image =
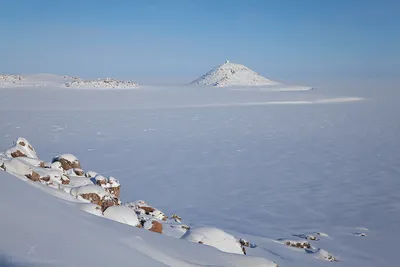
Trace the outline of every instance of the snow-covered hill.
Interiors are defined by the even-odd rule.
[[[278,85],[279,83],[269,80],[245,66],[240,64],[233,63],[226,61],[225,63],[216,67],[198,79],[191,82],[191,84],[197,84],[207,86],[225,87],[226,86],[265,86]]]
[[[314,88],[306,86],[288,85],[282,84],[268,79],[255,72],[249,68],[243,65],[226,61],[225,63],[214,68],[199,78],[195,80],[190,83],[192,85],[196,85],[216,87],[230,87],[236,90],[242,90],[242,88],[250,89],[248,88],[266,89],[270,91],[299,91],[310,90]]]

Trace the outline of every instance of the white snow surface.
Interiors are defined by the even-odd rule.
[[[241,247],[239,243],[235,238],[235,237],[219,229],[210,227],[201,227],[197,228],[189,229],[181,238],[181,239],[197,243],[202,242],[203,244],[215,247],[222,251],[226,252],[239,254],[243,254]]]
[[[76,266],[76,261],[82,266],[258,266],[265,266],[271,260],[282,266],[294,267],[325,266],[398,266],[397,256],[400,214],[399,197],[400,127],[398,122],[400,92],[397,87],[369,80],[361,83],[316,84],[317,90],[301,92],[272,92],[260,90],[233,90],[184,87],[148,88],[144,90],[73,90],[49,86],[0,89],[0,113],[0,151],[4,150],[19,136],[25,136],[33,145],[41,159],[50,159],[55,155],[67,152],[78,156],[84,170],[93,170],[107,177],[119,177],[122,202],[144,199],[168,215],[176,213],[193,229],[200,227],[216,227],[238,238],[246,239],[254,246],[246,248],[247,256],[224,253],[212,247],[172,238],[108,220],[80,211],[76,205],[87,211],[98,212],[93,205],[85,206],[71,195],[38,183],[24,182],[0,170],[0,236],[0,266]],[[320,241],[309,241],[315,249],[309,253],[304,250],[284,245],[276,239],[297,240],[293,235],[315,235]],[[329,253],[339,261],[329,262],[324,258]],[[0,155],[0,163],[8,161]]]
[[[123,206],[119,205],[121,206],[112,206],[108,208],[104,211],[104,217],[121,223],[133,226],[137,226],[140,224],[137,215],[133,210],[126,206]]]
[[[198,79],[191,82],[191,84],[195,84],[207,86],[225,87],[230,86],[269,86],[278,85],[279,83],[270,80],[265,78],[259,74],[253,71],[244,65],[233,63],[226,61],[225,63],[214,68]]]

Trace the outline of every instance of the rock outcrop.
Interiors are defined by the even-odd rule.
[[[60,163],[63,170],[67,171],[67,170],[76,168],[81,169],[81,166],[79,161],[74,155],[70,154],[62,154],[53,158],[52,163],[58,162]]]

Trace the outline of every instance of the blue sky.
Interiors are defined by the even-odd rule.
[[[392,78],[400,75],[400,6],[399,1],[351,0],[326,1],[322,0],[230,0],[189,0],[173,1],[151,0],[126,1],[30,0],[7,0],[1,2],[0,30],[0,73],[35,73],[44,72],[75,75],[87,78],[92,78],[108,76],[133,79],[139,81],[185,81],[193,79],[226,60],[244,64],[271,79],[295,81],[311,80],[316,77],[371,77]]]

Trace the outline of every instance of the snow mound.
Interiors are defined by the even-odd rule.
[[[118,222],[136,227],[136,226],[140,225],[140,223],[138,217],[134,211],[129,208],[125,206],[111,206],[104,211],[104,217]]]
[[[65,87],[70,88],[80,88],[89,89],[93,88],[102,89],[128,89],[137,88],[138,84],[134,82],[128,81],[122,81],[109,78],[104,78],[106,79],[90,80],[80,80],[80,79],[65,83]]]
[[[190,84],[195,84],[207,86],[223,87],[230,86],[265,86],[278,85],[279,83],[270,80],[265,78],[259,74],[253,71],[244,65],[233,63],[226,61],[225,63],[216,67],[198,79],[191,82]]]
[[[244,254],[241,246],[239,242],[235,238],[235,237],[219,229],[210,227],[202,227],[198,228],[190,229],[180,238],[192,242],[199,243],[211,246],[225,252],[240,254]]]

